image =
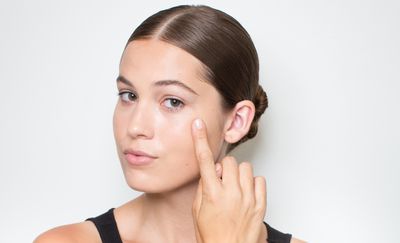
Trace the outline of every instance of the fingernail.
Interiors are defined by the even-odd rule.
[[[201,119],[196,119],[195,122],[195,126],[197,129],[201,129],[202,127],[202,123]]]

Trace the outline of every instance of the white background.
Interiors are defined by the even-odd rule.
[[[112,112],[117,99],[116,81],[119,59],[127,39],[140,22],[157,11],[183,3],[202,3],[225,11],[241,22],[251,35],[258,50],[261,63],[261,82],[270,98],[270,105],[260,122],[259,135],[245,144],[234,154],[241,160],[249,160],[254,163],[256,174],[265,176],[268,184],[268,209],[266,220],[275,228],[311,242],[398,242],[400,203],[399,105],[400,79],[400,5],[398,1],[380,0],[323,0],[213,1],[192,2],[174,1],[53,1],[49,0],[23,1],[4,1],[0,3],[0,209],[0,242],[31,242],[38,234],[55,226],[83,221],[89,217],[96,216],[139,195],[130,189],[125,182],[116,152],[112,131]]]

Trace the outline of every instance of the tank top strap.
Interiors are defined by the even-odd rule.
[[[117,226],[113,212],[114,208],[111,208],[106,212],[96,217],[92,217],[85,220],[86,221],[92,221],[95,225],[98,231],[100,236],[103,243],[122,243]]]
[[[263,222],[267,229],[268,237],[267,239],[266,239],[268,243],[290,243],[292,236],[291,234],[286,234],[279,231],[273,228],[265,222]]]

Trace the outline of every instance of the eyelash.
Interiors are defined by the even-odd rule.
[[[178,107],[169,108],[171,107],[166,107],[169,111],[174,112],[176,112],[183,108],[183,107],[185,104],[180,100],[176,98],[168,98],[164,100],[176,101],[180,104],[179,105]],[[122,92],[118,92],[118,94],[117,94],[122,101],[122,102],[126,103],[130,102],[122,99],[123,95],[127,94],[130,95],[134,95],[136,101],[136,94],[134,92],[126,91],[120,91]]]

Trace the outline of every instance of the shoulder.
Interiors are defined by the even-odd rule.
[[[293,238],[293,236],[290,242],[291,243],[307,243],[304,241],[300,240],[296,238]]]
[[[49,243],[53,242],[64,243],[102,243],[94,224],[88,220],[84,222],[76,223],[72,224],[64,225],[56,227],[44,232],[37,236],[33,243]]]

